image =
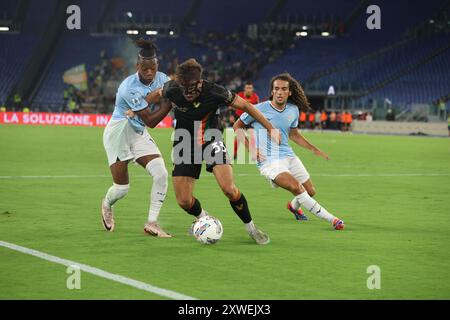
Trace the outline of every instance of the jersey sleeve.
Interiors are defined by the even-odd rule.
[[[219,104],[228,105],[232,105],[234,102],[237,96],[236,94],[222,86],[215,84],[212,89],[212,92],[217,99]]]
[[[297,108],[296,107],[295,114],[294,112],[295,116],[294,119],[291,124],[290,127],[293,128],[297,128],[299,123],[299,112]]]
[[[129,108],[133,111],[139,111],[145,109],[148,105],[147,101],[146,101],[144,96],[139,92],[135,90],[130,89],[126,89],[119,92],[119,93]]]
[[[166,74],[162,72],[161,73],[161,77],[162,83],[166,83],[171,80],[170,77]]]
[[[255,120],[254,118],[247,113],[243,113],[240,117],[239,119],[247,126],[251,125]]]

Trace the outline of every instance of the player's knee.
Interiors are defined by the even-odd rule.
[[[151,176],[153,177],[154,181],[157,181],[161,183],[167,183],[168,175],[168,173],[164,163],[164,160],[160,157],[156,158],[151,161],[146,165],[146,169]]]
[[[230,199],[230,200],[234,200],[237,196],[239,194],[239,190],[237,188],[234,184],[230,184],[232,185],[227,185],[221,186],[222,191],[226,197]]]
[[[316,193],[316,191],[314,187],[310,187],[312,188],[308,188],[307,191],[310,197],[314,197],[314,196]]]
[[[162,167],[160,171],[159,171],[154,175],[153,176],[154,181],[158,181],[161,184],[167,184],[168,178],[168,173],[165,167]]]
[[[305,189],[304,189],[300,183],[294,183],[290,186],[290,190],[293,194],[297,195],[303,193]]]

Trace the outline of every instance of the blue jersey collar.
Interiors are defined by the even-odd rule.
[[[286,104],[283,109],[284,110],[280,110],[275,107],[272,105],[272,101],[269,101],[269,105],[276,111],[280,113],[284,112],[286,110],[288,103],[286,103]]]

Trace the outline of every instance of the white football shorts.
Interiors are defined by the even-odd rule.
[[[123,161],[131,160],[135,161],[142,156],[151,155],[159,155],[161,154],[155,142],[146,129],[144,131],[142,135],[134,131],[127,119],[122,120],[110,120],[104,131],[103,138],[103,143],[107,154],[109,166],[115,163],[119,159]]]
[[[273,181],[278,175],[284,172],[288,172],[302,184],[309,180],[310,176],[308,172],[301,161],[298,157],[289,157],[270,162],[265,164],[260,168],[260,172],[271,184],[274,188],[278,187]]]

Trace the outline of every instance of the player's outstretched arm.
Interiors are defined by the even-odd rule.
[[[233,124],[233,129],[237,137],[238,143],[242,143],[245,145],[245,149],[255,158],[259,161],[263,161],[265,160],[264,156],[260,153],[258,148],[256,148],[252,147],[245,132],[246,132],[246,127],[243,121],[239,119]]]
[[[231,106],[235,108],[239,109],[247,113],[267,129],[271,136],[272,140],[279,144],[281,143],[281,134],[279,130],[275,129],[272,125],[258,109],[244,99],[237,95],[236,98]]]
[[[238,119],[235,123],[234,122],[233,129],[237,137],[237,139],[238,143],[242,143],[244,144],[247,151],[250,152],[250,144],[248,139],[245,133],[246,129],[246,127],[242,120]]]
[[[329,156],[323,152],[318,148],[312,144],[301,134],[297,128],[292,128],[289,132],[289,138],[298,145],[311,151],[318,156],[320,156],[326,159],[327,160],[329,160]]]
[[[159,122],[163,120],[165,116],[169,113],[172,108],[172,104],[169,100],[162,98],[159,101],[160,107],[159,109],[152,111],[151,111],[149,107],[146,108],[142,110],[134,112],[144,121],[144,122],[148,127],[153,128],[157,126]]]

